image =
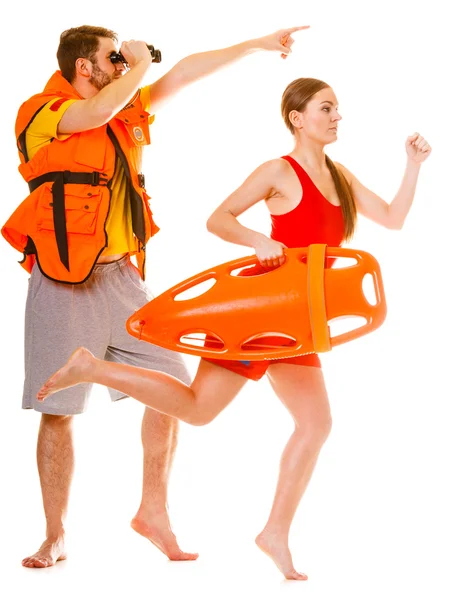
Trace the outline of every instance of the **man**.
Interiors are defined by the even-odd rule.
[[[22,104],[16,122],[16,136],[21,161],[20,170],[31,192],[2,228],[2,235],[25,256],[21,264],[31,275],[26,310],[25,339],[25,376],[23,408],[32,408],[42,413],[38,439],[37,458],[46,522],[46,538],[39,550],[21,562],[26,567],[48,567],[65,558],[64,526],[74,465],[72,433],[73,416],[85,410],[90,386],[80,386],[54,394],[50,403],[37,403],[36,394],[42,384],[78,346],[85,346],[102,359],[165,371],[188,384],[190,378],[181,356],[149,344],[141,344],[125,332],[125,320],[151,297],[144,283],[146,242],[159,228],[154,224],[141,168],[141,151],[149,141],[149,126],[157,109],[185,86],[256,50],[278,50],[285,59],[293,42],[291,34],[306,27],[292,28],[227,48],[188,56],[152,85],[140,87],[154,56],[143,41],[124,42],[120,49],[124,62],[118,60],[116,33],[100,27],[82,26],[62,32],[57,55],[60,71],[55,72],[43,91]],[[141,504],[131,526],[173,560],[194,560],[199,555],[182,552],[171,529],[167,509],[167,481],[177,441],[177,420],[146,408],[142,426],[144,457],[143,491]],[[112,388],[112,401],[126,397]],[[134,255],[137,267],[132,264],[130,257]]]

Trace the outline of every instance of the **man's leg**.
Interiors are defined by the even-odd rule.
[[[134,530],[148,539],[172,560],[195,560],[199,555],[182,552],[171,529],[168,515],[167,498],[167,490],[168,480],[177,442],[178,420],[145,408],[142,425],[143,467],[143,486],[140,506],[131,523]],[[189,384],[191,378],[182,357],[178,354],[139,340],[128,334],[124,324],[133,312],[151,300],[151,293],[128,258],[110,264],[104,269],[103,288],[109,303],[109,313],[112,317],[109,345],[105,353],[105,359],[112,362],[162,370]],[[121,399],[124,395],[111,388],[110,394],[113,401]]]
[[[74,468],[74,457],[72,428],[73,418],[69,416],[63,416],[43,414],[38,435],[37,454],[37,459],[46,523],[46,538],[38,551],[22,561],[23,566],[41,568],[52,566],[55,562],[66,558],[64,543],[64,522],[67,511],[70,487]]]
[[[178,423],[176,419],[150,409],[146,407],[142,424],[142,440],[144,455],[142,500],[138,511],[131,524],[135,531],[147,538],[172,560],[195,560],[199,554],[183,552],[179,547],[170,525],[168,513],[167,496],[168,481],[177,443]]]
[[[32,409],[42,414],[38,437],[37,458],[46,522],[46,539],[37,553],[25,559],[22,564],[27,567],[48,567],[65,558],[64,541],[64,524],[74,466],[73,429],[73,415],[85,412],[91,386],[85,386],[76,392],[63,392],[55,396],[52,402],[46,407],[36,401],[36,394],[42,384],[60,363],[63,356],[69,356],[76,345],[83,340],[97,356],[104,356],[110,333],[98,316],[108,313],[105,302],[96,293],[95,273],[84,285],[76,286],[57,283],[43,276],[35,264],[30,279],[25,316],[25,378],[22,405],[24,409]]]

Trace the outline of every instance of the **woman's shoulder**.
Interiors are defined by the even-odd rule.
[[[259,168],[264,172],[275,177],[284,176],[291,172],[292,168],[289,162],[282,157],[278,157],[269,160],[261,164]]]

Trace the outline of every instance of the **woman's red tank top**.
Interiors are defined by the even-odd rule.
[[[281,242],[290,248],[303,248],[315,243],[325,244],[334,247],[338,247],[344,239],[344,221],[341,208],[330,203],[322,194],[299,163],[290,156],[281,157],[288,161],[293,168],[302,186],[303,194],[301,201],[294,209],[281,215],[271,215],[272,227],[271,238]],[[277,267],[265,267],[258,264],[244,269],[238,275],[243,276],[252,276],[262,274]],[[326,261],[326,267],[331,267],[336,260],[329,257]]]
[[[271,215],[272,225],[271,238],[281,242],[290,248],[306,247],[314,243],[326,244],[330,246],[339,246],[343,240],[344,234],[344,222],[341,207],[332,204],[325,198],[299,163],[290,156],[281,157],[288,161],[294,170],[302,186],[303,196],[300,202],[293,210],[281,215]]]

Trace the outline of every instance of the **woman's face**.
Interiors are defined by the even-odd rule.
[[[342,118],[338,111],[338,101],[333,91],[330,87],[321,90],[312,97],[307,104],[304,111],[300,113],[294,110],[297,116],[295,127],[300,130],[306,136],[314,141],[324,144],[335,142],[337,138],[338,123]]]

